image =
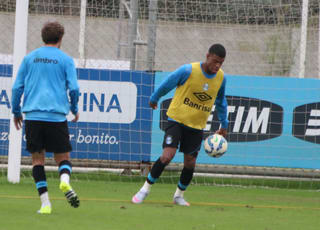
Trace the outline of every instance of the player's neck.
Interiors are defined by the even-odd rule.
[[[51,44],[45,44],[46,47],[53,47],[60,48],[61,46],[61,40],[56,43],[54,44],[49,43]]]
[[[203,62],[201,66],[204,72],[208,74],[210,74],[210,70],[209,72],[206,62]]]
[[[209,75],[213,75],[217,73],[216,72],[212,72],[210,71],[206,62],[203,62],[201,66],[202,70]]]
[[[46,47],[54,47],[59,48],[61,47],[57,45],[59,44],[45,44]]]

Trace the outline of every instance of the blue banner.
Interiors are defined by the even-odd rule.
[[[228,130],[228,150],[226,154],[219,158],[214,158],[207,156],[202,147],[196,163],[248,166],[257,166],[320,169],[320,163],[320,81],[316,79],[279,78],[273,77],[235,76],[229,75],[227,77],[226,93],[228,102],[228,118],[230,122]],[[154,161],[162,154],[162,142],[164,133],[161,129],[164,115],[174,94],[174,90],[160,100],[158,107],[162,109],[155,110],[153,116],[152,149],[151,160]],[[205,136],[215,132],[219,127],[219,122],[217,122],[217,113],[214,107],[205,127]],[[155,79],[155,86],[156,88],[169,73],[157,73]],[[173,162],[183,162],[183,154],[177,152]]]
[[[114,160],[119,161],[150,161],[151,145],[152,112],[148,105],[148,101],[153,89],[154,75],[151,73],[135,71],[127,71],[88,69],[77,69],[80,88],[79,110],[80,114],[80,120],[76,123],[69,122],[70,139],[73,149],[71,158],[89,159]],[[10,101],[12,66],[8,65],[0,65],[1,84],[0,93],[0,155],[8,155],[9,118],[11,109]],[[25,136],[23,132],[22,155],[27,156],[30,154],[25,151]],[[73,119],[71,115],[67,119],[69,120]]]

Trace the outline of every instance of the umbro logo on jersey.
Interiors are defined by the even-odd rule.
[[[212,99],[212,97],[206,93],[205,92],[202,92],[198,93],[193,93],[197,98],[198,99],[201,101],[207,101]]]
[[[39,63],[52,64],[50,63],[54,64],[58,64],[58,60],[54,59],[42,58],[35,58],[34,61],[34,63]]]

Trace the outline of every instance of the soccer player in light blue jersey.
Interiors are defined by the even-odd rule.
[[[141,188],[132,198],[132,202],[136,204],[142,203],[149,193],[151,187],[158,179],[165,168],[171,161],[175,155],[177,150],[184,153],[184,164],[176,190],[173,197],[173,202],[178,205],[185,206],[191,205],[184,199],[184,193],[191,181],[193,176],[197,156],[200,149],[203,138],[203,130],[205,127],[213,106],[215,103],[221,127],[216,133],[226,137],[228,124],[227,113],[227,102],[225,94],[226,80],[221,67],[224,61],[226,54],[225,48],[220,44],[213,44],[209,49],[204,62],[199,62],[183,65],[169,75],[166,80],[162,82],[152,95],[149,102],[151,109],[157,109],[157,104],[160,98],[175,88],[175,93],[167,112],[168,120],[163,142],[162,146],[163,150],[162,154],[154,164],[144,184]]]
[[[60,48],[64,32],[64,28],[59,22],[46,22],[41,31],[42,38],[44,45],[25,56],[21,64],[15,81],[12,90],[12,112],[14,115],[14,123],[17,130],[22,129],[23,118],[22,113],[24,113],[26,140],[26,148],[31,153],[33,166],[32,173],[41,201],[41,206],[38,213],[45,214],[50,214],[52,209],[49,198],[45,171],[44,167],[45,163],[45,152],[53,152],[55,161],[59,167],[60,183],[60,189],[64,194],[71,206],[75,208],[79,206],[80,202],[77,195],[70,185],[70,176],[72,169],[70,158],[70,152],[72,148],[70,143],[68,125],[66,117],[70,110],[74,116],[73,122],[78,121],[79,117],[78,109],[79,91],[75,66],[72,58],[65,54]],[[20,105],[22,94],[24,95],[22,109]]]

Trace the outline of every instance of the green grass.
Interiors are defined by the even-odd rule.
[[[154,185],[150,194],[145,203],[138,205],[130,204],[131,197],[142,185],[142,181],[121,182],[97,180],[79,179],[71,183],[81,199],[81,205],[78,209],[71,208],[58,188],[59,181],[53,177],[48,178],[49,190],[53,211],[51,215],[40,215],[36,213],[40,206],[40,202],[32,178],[23,178],[19,184],[8,184],[4,175],[0,179],[0,230],[43,229],[49,230],[54,229],[75,229],[80,230],[84,229],[97,230],[161,230],[171,229],[178,230],[281,230],[318,230],[320,225],[320,193],[315,190],[248,188],[217,186],[194,185],[190,186],[185,194],[186,199],[191,203],[191,207],[180,207],[172,204],[172,196],[176,188],[176,184],[158,184]]]
[[[192,183],[199,185],[223,185],[230,186],[263,187],[276,188],[295,189],[316,190],[320,190],[320,180],[312,180],[310,177],[310,180],[297,179],[293,180],[265,178],[232,178],[220,177],[198,176],[194,176]],[[72,174],[72,177],[78,180],[91,181],[101,181],[124,182],[142,183],[145,181],[145,177],[141,176],[140,173],[136,172],[131,175],[121,175],[120,177],[118,173],[103,172],[99,172],[81,173],[77,172]],[[165,171],[159,179],[158,183],[171,184],[177,184],[180,177],[181,172],[171,171]],[[30,169],[21,171],[22,178],[30,178],[31,174]],[[53,171],[46,172],[48,178],[58,178],[58,172]],[[6,177],[6,171],[0,173],[0,177]]]

